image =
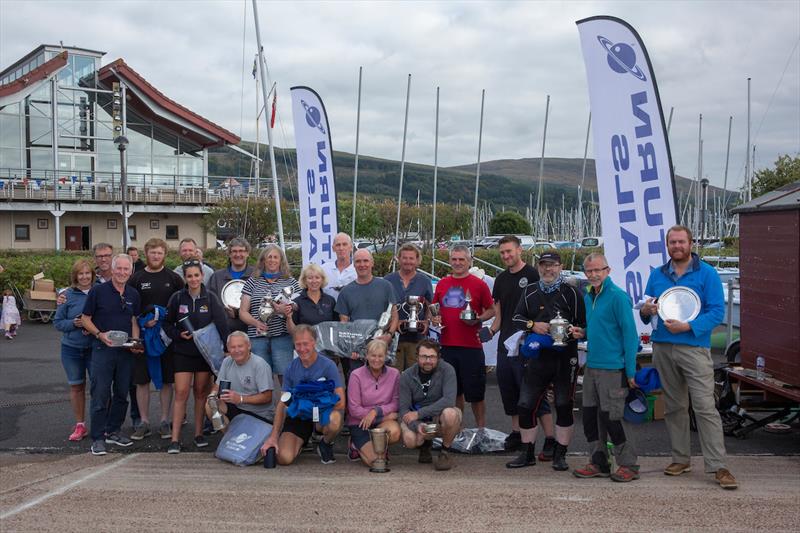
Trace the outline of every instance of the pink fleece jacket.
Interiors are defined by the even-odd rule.
[[[386,366],[377,381],[368,366],[363,366],[352,372],[349,381],[347,389],[348,410],[347,425],[358,425],[363,417],[376,407],[378,416],[375,421],[379,423],[382,418],[391,413],[396,413],[398,409],[400,372],[395,368]]]

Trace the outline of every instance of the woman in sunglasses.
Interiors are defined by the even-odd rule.
[[[221,339],[227,339],[228,329],[225,310],[220,300],[213,292],[209,292],[203,284],[203,270],[199,260],[190,260],[182,263],[186,286],[171,297],[167,307],[167,317],[164,322],[163,329],[173,340],[175,375],[175,395],[172,418],[176,422],[184,419],[190,388],[194,391],[195,409],[194,445],[198,448],[206,447],[208,443],[202,433],[205,400],[211,377],[211,369],[194,343],[191,332],[213,323],[217,330]],[[180,437],[181,423],[173,423],[171,441],[167,453],[181,453]]]

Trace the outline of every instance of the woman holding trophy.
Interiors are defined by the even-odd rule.
[[[396,368],[386,365],[386,358],[388,350],[387,344],[381,340],[371,340],[367,346],[367,365],[354,370],[351,374],[347,389],[347,424],[350,430],[349,458],[355,462],[360,458],[365,465],[372,467],[379,457],[370,438],[371,430],[388,436],[388,446],[399,441],[401,434],[398,418],[399,384],[400,373]]]
[[[181,427],[180,421],[184,419],[190,388],[194,393],[195,432],[194,443],[197,448],[206,447],[208,443],[202,433],[205,401],[211,381],[211,369],[193,340],[193,332],[213,323],[221,339],[226,339],[229,333],[226,312],[217,295],[207,290],[203,283],[203,273],[201,261],[190,260],[183,263],[183,270],[186,286],[171,296],[167,306],[167,315],[162,326],[165,333],[173,340],[172,347],[174,354],[175,376],[175,397],[173,402],[171,443],[167,453],[180,453],[181,449],[179,438]]]
[[[248,326],[247,334],[251,341],[251,351],[266,361],[281,384],[283,374],[293,358],[293,342],[287,326],[287,317],[293,312],[294,306],[291,299],[300,289],[298,282],[291,275],[287,259],[281,248],[274,244],[269,244],[262,250],[252,277],[247,280],[242,290],[240,309],[240,319]]]

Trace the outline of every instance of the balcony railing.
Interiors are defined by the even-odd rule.
[[[0,168],[0,201],[21,201],[95,203],[121,203],[120,172],[62,171]],[[251,196],[271,197],[269,181],[262,178],[258,184],[254,178],[246,177],[214,176],[179,175],[128,173],[127,178],[127,201],[133,203],[151,204],[194,205],[215,204],[225,199]]]

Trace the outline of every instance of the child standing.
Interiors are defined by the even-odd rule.
[[[20,314],[17,305],[16,300],[11,289],[6,289],[3,294],[2,317],[0,321],[5,331],[6,338],[10,340],[16,336],[18,327],[21,322]]]

